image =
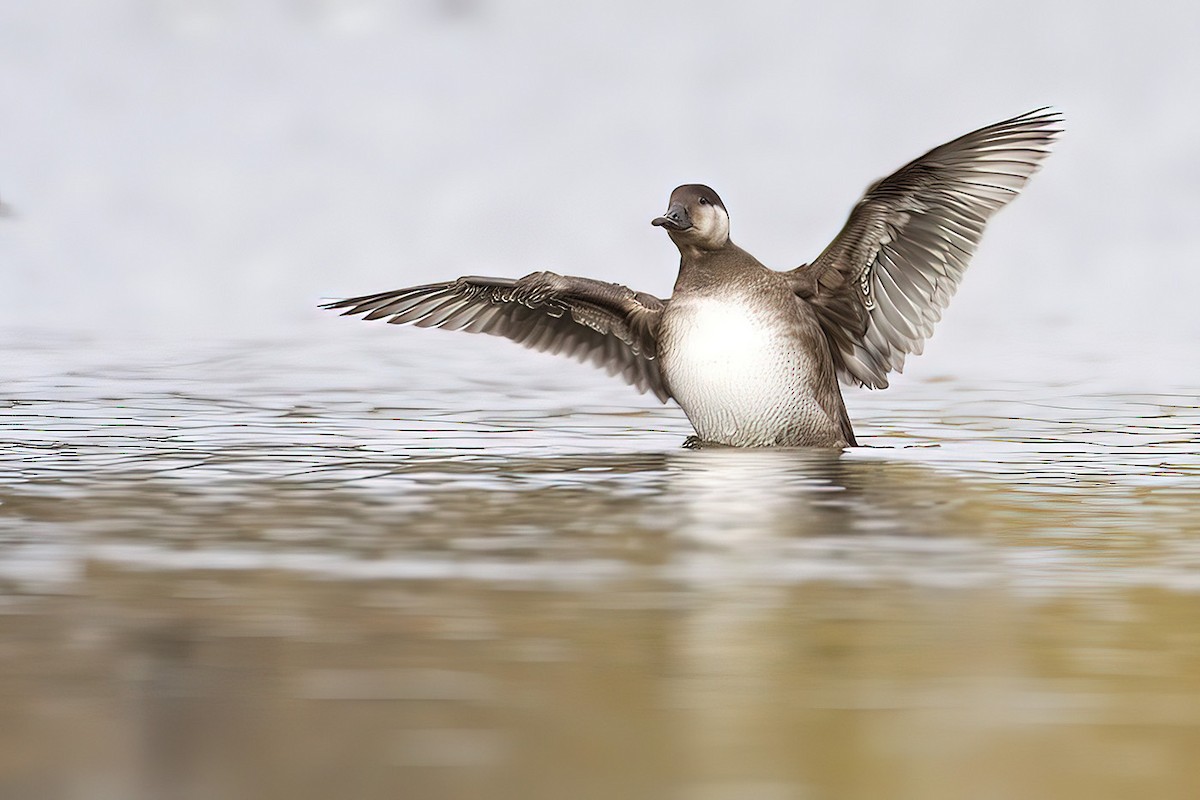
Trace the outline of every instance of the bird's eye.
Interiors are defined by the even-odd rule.
[[[702,205],[708,205],[709,203],[708,199],[702,196],[699,200],[699,204]]]

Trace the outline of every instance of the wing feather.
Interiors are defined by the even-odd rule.
[[[656,297],[615,284],[542,272],[515,279],[470,276],[446,283],[424,285],[336,301],[322,306],[369,320],[387,319],[387,323],[431,327],[501,336],[535,350],[564,355],[602,367],[610,374],[618,374],[642,392],[653,392],[663,403],[670,397],[659,370],[656,351],[658,326],[665,303]]]
[[[840,378],[874,388],[886,388],[890,372],[902,370],[906,355],[920,352],[958,286],[991,215],[1013,199],[1039,167],[1061,129],[1062,117],[1057,111],[1039,109],[964,135],[931,151],[871,186],[855,207],[841,232],[813,263],[792,271],[793,289],[813,306],[829,339]]]

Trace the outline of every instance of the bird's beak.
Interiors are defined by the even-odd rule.
[[[671,205],[665,214],[652,220],[652,225],[664,227],[671,231],[683,231],[692,227],[692,223],[684,205],[680,203],[676,203]]]

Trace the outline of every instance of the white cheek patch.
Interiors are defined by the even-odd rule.
[[[727,213],[721,207],[710,205],[703,205],[696,221],[697,231],[705,242],[718,245],[722,244],[729,238],[729,219]]]

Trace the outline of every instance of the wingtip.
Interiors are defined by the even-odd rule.
[[[1019,123],[1037,123],[1042,126],[1042,130],[1047,136],[1055,137],[1064,132],[1065,128],[1065,113],[1059,108],[1053,105],[1047,105],[1035,109],[1013,118],[1010,122]]]
[[[1049,104],[1034,109],[1017,116],[1013,119],[1052,118],[1053,117],[1062,119],[1064,112],[1054,104]]]
[[[337,310],[346,307],[352,303],[352,301],[347,299],[332,299],[325,298],[319,303],[318,308],[325,310]],[[351,313],[347,311],[342,314]]]

